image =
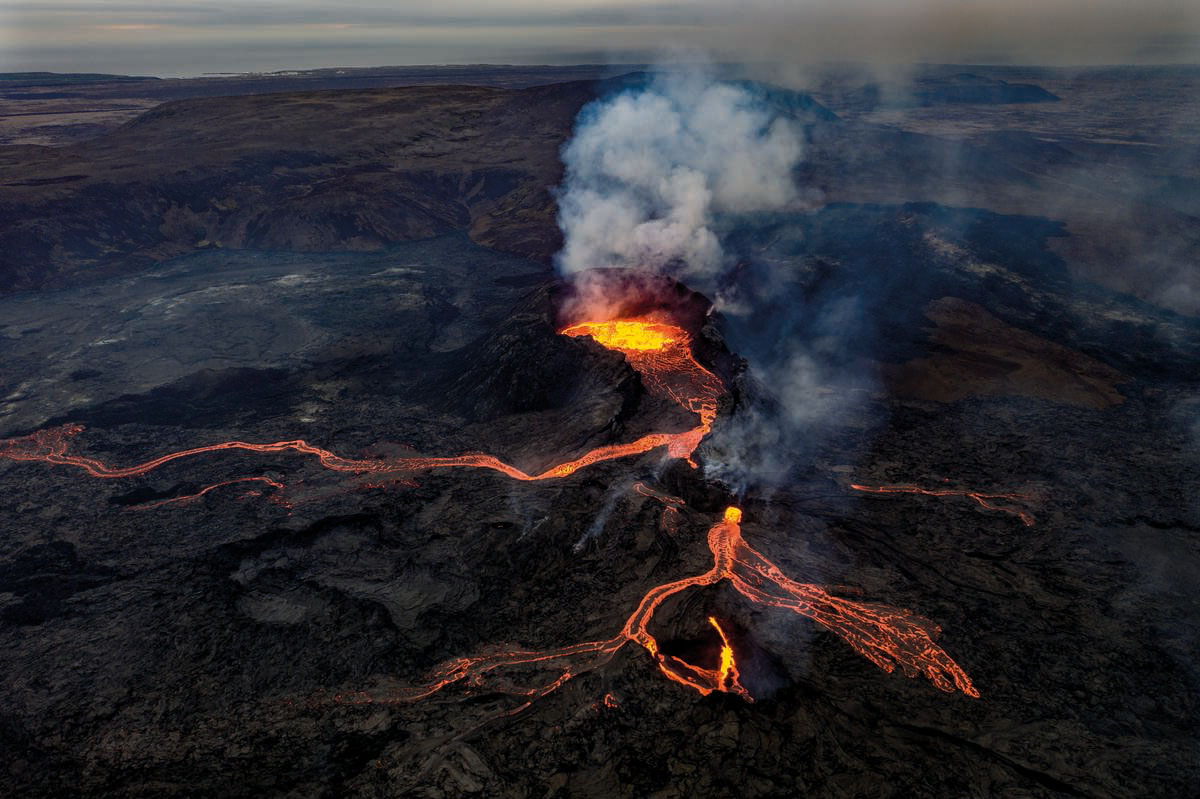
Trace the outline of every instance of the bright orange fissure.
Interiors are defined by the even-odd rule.
[[[146,510],[170,504],[179,504],[198,499],[217,489],[232,485],[244,483],[257,483],[265,485],[278,491],[284,488],[283,484],[270,478],[259,476],[250,476],[223,481],[206,487],[192,494],[167,498],[132,506],[135,510]],[[257,496],[261,495],[262,490],[250,489],[244,495]]]

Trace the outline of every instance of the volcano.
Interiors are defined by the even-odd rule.
[[[1195,536],[1197,323],[1193,317],[1082,278],[1062,261],[1064,225],[1041,217],[888,199],[731,214],[713,223],[737,268],[711,293],[633,264],[563,280],[546,268],[545,202],[494,171],[453,182],[413,166],[405,180],[436,192],[436,225],[356,244],[297,246],[285,202],[243,250],[203,246],[178,255],[189,228],[145,229],[119,246],[162,250],[130,260],[105,249],[102,273],[70,278],[105,245],[82,240],[60,250],[56,274],[0,298],[0,501],[7,527],[0,549],[3,786],[8,795],[699,796],[1185,795],[1195,780]],[[532,91],[389,91],[340,102],[410,102],[391,112],[450,133],[467,118],[504,126],[550,97],[547,141],[597,88],[573,85]],[[240,162],[235,180],[268,185],[315,215],[337,167],[297,157],[277,173]],[[95,145],[116,170],[127,141],[191,121],[205,103],[188,100]],[[814,144],[837,132],[914,143],[889,132],[790,101]],[[38,222],[52,203],[100,203],[39,185],[21,230],[56,235]],[[183,174],[111,191],[145,197],[201,178]],[[553,159],[529,142],[528,163],[553,174]],[[305,98],[288,96],[276,108],[317,115]],[[214,226],[250,213],[221,201]],[[251,119],[263,98],[231,103]],[[353,178],[356,193],[379,177],[368,169]],[[426,156],[452,172],[459,153]]]

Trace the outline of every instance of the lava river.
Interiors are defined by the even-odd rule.
[[[421,699],[455,684],[512,694],[530,701],[551,692],[576,675],[600,666],[629,642],[644,648],[665,678],[705,695],[720,691],[752,699],[741,681],[732,645],[716,618],[708,618],[721,641],[712,666],[695,665],[663,652],[649,625],[665,599],[687,590],[727,581],[741,596],[755,604],[803,615],[842,638],[849,646],[887,672],[899,667],[908,676],[925,676],[940,690],[979,696],[969,677],[934,641],[940,630],[934,623],[904,609],[838,598],[820,586],[795,582],[741,537],[741,510],[730,506],[706,535],[713,565],[705,572],[651,587],[614,637],[543,651],[512,650],[454,659],[435,670],[428,681],[410,691],[378,697],[359,692],[342,698],[348,702],[406,702]],[[693,452],[711,429],[724,388],[719,378],[695,361],[688,332],[675,325],[647,318],[578,323],[560,331],[564,336],[589,336],[604,347],[621,353],[640,376],[648,393],[674,402],[697,416],[697,426],[682,432],[649,434],[629,443],[599,447],[533,475],[487,454],[429,457],[349,459],[301,440],[260,443],[229,441],[173,452],[135,465],[120,467],[70,452],[71,440],[83,430],[80,425],[66,425],[0,441],[0,458],[74,467],[95,478],[120,479],[143,475],[173,461],[228,450],[268,453],[292,452],[315,457],[324,468],[338,472],[390,476],[441,468],[477,468],[494,470],[516,480],[533,481],[562,478],[600,462],[642,454],[665,446],[667,455],[692,462]],[[640,493],[662,499],[674,517],[683,503],[642,486]],[[221,483],[256,482],[277,489],[281,485],[266,478],[241,478]]]

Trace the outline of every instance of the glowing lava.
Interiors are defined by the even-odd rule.
[[[663,504],[663,509],[660,519],[660,530],[672,537],[676,535],[682,523],[682,515],[681,510],[685,505],[682,499],[669,495],[646,486],[643,482],[635,482],[632,487],[635,492],[643,496],[657,500]]]
[[[93,477],[111,479],[138,477],[173,461],[219,451],[234,450],[271,454],[289,452],[315,456],[324,468],[339,472],[379,474],[402,473],[442,468],[478,468],[494,470],[516,480],[533,481],[566,477],[592,464],[644,453],[666,445],[669,456],[688,459],[711,428],[723,388],[719,379],[693,359],[689,348],[690,337],[681,327],[643,320],[625,320],[613,322],[576,324],[561,331],[567,336],[591,336],[604,346],[623,353],[632,367],[640,373],[648,392],[673,401],[700,416],[700,425],[686,432],[648,434],[631,443],[602,446],[536,474],[529,474],[488,454],[466,454],[457,456],[377,459],[348,459],[299,439],[265,444],[229,441],[182,450],[127,467],[115,467],[93,458],[68,454],[70,440],[84,429],[77,423],[41,430],[25,436],[0,440],[0,457],[16,461],[37,461],[80,468]]]
[[[635,351],[664,351],[671,345],[681,340],[686,345],[687,337],[679,327],[638,319],[633,320],[616,320],[604,322],[586,322],[570,326],[559,332],[568,336],[589,335],[605,347],[626,352]]]
[[[605,347],[622,353],[631,367],[639,373],[649,394],[672,401],[697,415],[701,424],[683,433],[648,435],[628,445],[618,445],[628,455],[637,454],[666,444],[671,457],[686,459],[694,466],[691,456],[700,442],[710,431],[717,414],[718,399],[725,391],[720,379],[697,362],[690,351],[691,337],[680,327],[647,319],[631,319],[596,323],[588,322],[570,326],[559,332],[568,336],[589,336]]]
[[[794,582],[741,538],[741,510],[730,506],[708,532],[707,541],[714,562],[706,572],[650,588],[614,637],[545,651],[502,651],[451,660],[435,671],[429,683],[402,695],[376,699],[362,692],[340,699],[347,702],[407,702],[425,698],[455,683],[525,698],[515,712],[579,674],[599,667],[631,641],[645,649],[665,678],[705,695],[723,691],[753,701],[740,679],[732,644],[715,618],[708,618],[721,641],[712,667],[697,665],[664,653],[648,627],[664,600],[681,592],[726,581],[742,596],[757,605],[785,610],[808,617],[846,641],[854,650],[889,673],[899,666],[907,676],[923,675],[942,691],[979,695],[963,670],[933,642],[941,630],[933,623],[904,609],[838,598],[820,586]],[[631,443],[602,446],[533,475],[486,454],[434,457],[347,459],[299,439],[261,444],[231,441],[177,451],[132,466],[118,467],[68,451],[71,439],[84,429],[78,425],[67,425],[0,441],[0,458],[75,467],[96,478],[115,479],[143,475],[173,461],[225,450],[272,454],[288,452],[314,456],[325,469],[397,479],[399,474],[429,469],[461,467],[490,469],[522,481],[562,478],[595,463],[639,454],[665,446],[670,457],[688,459],[711,429],[724,388],[720,380],[692,357],[690,335],[677,326],[646,318],[578,323],[560,331],[565,336],[590,336],[603,346],[623,354],[650,394],[674,402],[698,416],[698,425],[684,432],[648,434]],[[931,492],[904,486],[854,487],[879,492],[907,491],[937,495],[963,494],[990,508],[985,500],[1017,497],[963,492]],[[637,483],[637,492],[661,500],[676,526],[684,502]],[[280,490],[281,484],[263,477],[226,481],[189,496],[152,503],[148,508],[197,498],[225,484],[254,481]]]
[[[969,677],[934,641],[941,629],[933,622],[902,608],[837,598],[819,586],[791,581],[768,559],[745,542],[740,531],[741,509],[728,507],[721,520],[709,529],[707,543],[714,560],[710,570],[649,589],[615,637],[545,651],[511,650],[454,659],[435,670],[429,683],[403,694],[377,697],[361,692],[339,700],[352,703],[404,703],[423,699],[459,682],[470,689],[508,694],[526,699],[513,713],[555,690],[574,677],[602,666],[630,641],[644,647],[665,677],[705,695],[720,691],[753,700],[741,684],[733,650],[726,635],[714,618],[708,618],[722,640],[715,668],[701,667],[664,653],[648,626],[664,600],[685,590],[727,580],[744,597],[757,604],[789,611],[810,618],[845,641],[857,652],[888,673],[898,667],[909,677],[923,675],[941,690],[979,696]]]
[[[864,492],[883,494],[896,494],[900,493],[915,494],[936,497],[960,497],[969,498],[985,509],[1002,512],[1015,516],[1021,520],[1025,526],[1034,526],[1034,517],[1028,511],[1004,505],[997,505],[994,501],[1001,500],[1012,502],[1028,501],[1034,498],[1030,495],[1017,493],[986,493],[974,491],[946,489],[927,489],[911,485],[891,485],[871,486],[851,484],[852,489]]]
[[[719,661],[714,680],[721,690],[740,694],[748,701],[753,701],[751,695],[739,684],[739,675],[732,648],[726,635],[715,618],[711,616],[707,618],[720,637],[722,644],[719,655]]]
[[[198,499],[215,490],[226,486],[244,483],[261,483],[280,492],[284,488],[283,484],[269,478],[260,476],[253,476],[232,479],[208,486],[193,494],[169,498],[145,503],[131,507],[132,510],[146,510],[170,504],[180,504]],[[252,489],[244,492],[243,496],[260,496],[263,491]]]

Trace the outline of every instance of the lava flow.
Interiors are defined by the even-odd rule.
[[[664,600],[685,590],[726,581],[750,602],[807,616],[845,640],[855,650],[887,672],[898,666],[909,676],[925,675],[939,690],[979,696],[968,676],[933,640],[941,630],[930,621],[903,609],[839,598],[819,586],[794,582],[741,538],[741,510],[729,506],[722,519],[710,528],[707,540],[714,564],[704,573],[659,585],[647,591],[615,637],[580,643],[554,650],[497,652],[452,660],[436,671],[430,683],[405,695],[377,700],[360,692],[344,702],[415,701],[457,683],[523,697],[527,703],[554,690],[576,675],[602,665],[630,641],[646,650],[664,676],[701,694],[731,693],[753,701],[740,679],[732,644],[715,618],[708,619],[720,640],[715,667],[699,666],[663,652],[648,627]],[[68,453],[70,441],[83,427],[68,425],[0,441],[0,458],[76,467],[97,478],[113,479],[140,476],[176,460],[224,450],[270,453],[293,452],[315,456],[322,467],[333,471],[388,476],[427,469],[457,467],[492,469],[518,480],[541,480],[565,477],[589,465],[665,447],[669,456],[692,461],[692,455],[716,418],[722,382],[693,358],[688,332],[677,326],[645,318],[573,324],[560,332],[568,336],[589,336],[603,346],[621,353],[640,375],[648,393],[674,402],[698,416],[698,425],[684,432],[648,434],[630,443],[604,446],[533,475],[483,453],[431,458],[347,459],[299,439],[263,444],[231,441],[173,452],[133,466],[115,467],[96,459]],[[638,484],[635,490],[662,501],[672,517],[679,515],[683,502]],[[264,477],[227,481],[190,496],[163,501],[156,505],[196,498],[228,483],[255,481],[280,489],[280,484]],[[522,688],[504,672],[520,674],[532,671],[549,671],[551,675]],[[862,490],[901,490],[907,487],[855,488]],[[967,494],[979,501],[1001,495]]]
[[[141,476],[173,461],[219,451],[238,450],[259,453],[293,452],[315,456],[322,467],[337,472],[380,474],[399,473],[454,467],[491,469],[523,482],[567,477],[582,468],[605,461],[641,454],[666,445],[669,456],[689,460],[702,438],[710,432],[717,408],[717,400],[723,391],[720,380],[691,357],[689,334],[677,326],[649,320],[621,320],[608,322],[576,324],[561,331],[565,336],[591,336],[601,345],[624,354],[631,366],[641,374],[648,393],[673,401],[699,416],[700,424],[682,433],[653,433],[626,444],[602,446],[536,474],[529,474],[490,455],[478,453],[447,457],[423,457],[376,459],[347,459],[300,439],[261,444],[238,441],[222,442],[174,452],[129,467],[113,467],[99,460],[68,453],[70,440],[84,429],[80,424],[70,424],[0,441],[0,457],[16,461],[37,461],[80,468],[93,477],[111,479]]]
[[[871,486],[851,484],[852,489],[870,493],[887,494],[904,493],[938,497],[960,497],[969,498],[985,509],[1002,512],[1015,516],[1021,520],[1025,526],[1034,526],[1034,517],[1028,511],[1004,505],[994,504],[998,500],[1013,502],[1028,501],[1032,499],[1031,495],[1016,493],[986,493],[975,491],[947,489],[927,489],[911,485],[891,485]]]
[[[663,504],[663,511],[660,517],[660,530],[670,536],[675,536],[682,522],[682,515],[681,510],[685,504],[682,499],[669,495],[646,486],[643,482],[636,482],[631,488],[638,494],[657,500]]]
[[[708,532],[707,541],[714,563],[708,571],[650,588],[615,637],[543,651],[512,650],[454,659],[435,670],[429,683],[403,694],[378,697],[362,692],[338,698],[351,704],[396,704],[421,700],[459,682],[472,689],[506,694],[526,699],[514,713],[575,677],[604,665],[627,643],[634,642],[646,650],[664,676],[705,696],[718,691],[753,699],[740,681],[732,646],[715,618],[708,619],[722,640],[715,668],[701,667],[664,653],[648,626],[664,600],[689,588],[713,585],[725,579],[750,602],[804,615],[845,640],[853,649],[888,673],[898,666],[909,677],[924,675],[938,688],[947,692],[961,691],[974,698],[980,696],[967,675],[933,640],[941,633],[937,624],[905,609],[838,598],[820,586],[798,583],[785,576],[771,561],[747,544],[740,533],[741,509],[730,506]],[[514,680],[537,671],[550,673],[523,686]]]
[[[148,502],[130,507],[134,510],[145,510],[164,506],[170,504],[180,504],[199,499],[213,491],[226,486],[244,483],[260,483],[279,491],[285,488],[283,484],[270,478],[259,476],[253,476],[233,479],[210,485],[195,493]],[[263,491],[252,489],[244,492],[243,496],[260,496]]]
[[[699,416],[700,424],[689,431],[671,434],[652,434],[626,445],[617,445],[624,455],[638,454],[665,444],[671,457],[686,459],[694,466],[691,456],[701,441],[710,431],[717,414],[717,401],[725,391],[719,378],[699,364],[692,355],[689,334],[677,326],[646,319],[633,319],[571,325],[559,332],[568,336],[589,336],[606,348],[621,352],[631,367],[639,373],[648,393],[674,402]]]

